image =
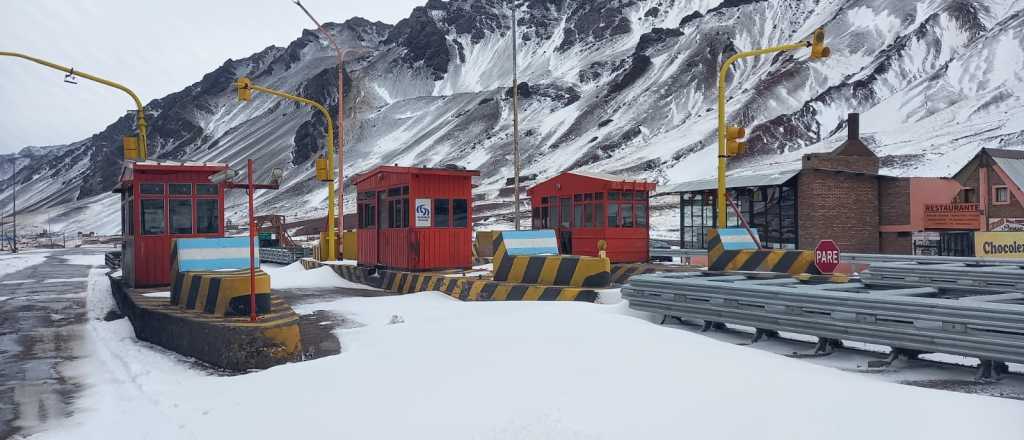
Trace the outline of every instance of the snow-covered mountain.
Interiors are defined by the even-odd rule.
[[[519,19],[523,174],[541,179],[576,167],[668,182],[711,176],[714,164],[716,77],[721,61],[737,51],[805,40],[817,27],[825,27],[833,54],[828,60],[811,61],[806,50],[740,61],[728,79],[729,121],[749,128],[750,150],[731,167],[775,166],[797,160],[802,153],[831,149],[842,141],[846,113],[861,112],[864,140],[883,158],[884,172],[896,175],[950,175],[981,147],[1024,148],[1024,119],[1018,116],[1024,108],[1024,0],[602,0],[516,0]],[[511,175],[511,3],[505,0],[431,0],[395,25],[353,19],[327,27],[343,46],[365,48],[346,62],[346,177],[381,164],[435,166],[452,163],[483,171],[477,194],[478,223],[507,223],[512,193],[506,182]],[[242,60],[230,60],[189,87],[149,103],[151,155],[159,159],[227,162],[237,166],[250,157],[257,161],[261,178],[273,167],[286,168],[284,189],[260,193],[258,210],[302,217],[322,216],[326,189],[313,181],[312,161],[323,147],[325,122],[315,110],[258,93],[251,103],[238,103],[231,83],[239,76],[250,76],[257,84],[294,92],[337,108],[337,66],[332,49],[310,30],[286,47],[271,47]],[[120,170],[120,136],[134,131],[134,121],[127,115],[90,138],[64,146],[26,149],[19,163],[19,209],[29,221],[52,217],[53,224],[72,230],[116,232],[116,199],[109,194]],[[0,165],[0,200],[7,204],[9,167]],[[241,216],[240,193],[229,215]]]

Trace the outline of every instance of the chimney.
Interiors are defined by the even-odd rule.
[[[848,140],[859,140],[859,113],[848,113]]]

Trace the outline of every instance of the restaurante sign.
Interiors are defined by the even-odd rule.
[[[951,203],[949,204],[928,204],[924,205],[924,225],[926,229],[951,229],[974,230],[980,229],[980,215],[977,203]]]

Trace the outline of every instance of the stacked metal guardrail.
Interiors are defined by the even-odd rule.
[[[122,251],[111,251],[105,253],[105,264],[109,269],[115,270],[121,267]]]
[[[288,248],[260,248],[260,261],[282,264],[291,264],[303,258],[312,256],[312,249],[301,247],[292,247]]]
[[[762,329],[784,331],[840,340],[858,341],[887,346],[900,350],[945,353],[979,358],[986,362],[1007,362],[1024,363],[1024,304],[1007,303],[1012,297],[979,297],[958,299],[946,297],[937,288],[871,286],[858,282],[809,284],[790,277],[772,277],[761,279],[751,275],[720,275],[693,273],[660,273],[633,277],[621,291],[633,309],[683,318],[741,325]]]
[[[992,265],[973,263],[968,264],[956,262],[942,263],[899,262],[895,263],[872,263],[869,269],[861,274],[863,281],[868,284],[898,286],[921,286],[939,288],[951,292],[984,293],[996,294],[1001,293],[1024,292],[1024,262],[1020,262],[1016,265]]]
[[[841,262],[850,263],[888,263],[905,262],[928,263],[959,263],[967,265],[978,264],[990,264],[1011,266],[1024,264],[1022,261],[1009,259],[985,259],[970,257],[933,256],[913,255],[875,254],[841,253]],[[650,248],[650,255],[655,256],[684,258],[689,257],[707,257],[707,249],[664,249]]]

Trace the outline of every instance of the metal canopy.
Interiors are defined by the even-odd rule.
[[[735,175],[728,176],[727,182],[729,188],[736,188],[770,186],[782,185],[787,182],[799,173],[801,169],[790,169],[788,170],[776,170],[769,172]],[[662,192],[660,192],[656,195],[663,195],[710,190],[717,188],[717,180],[713,178],[683,182],[669,186]]]

